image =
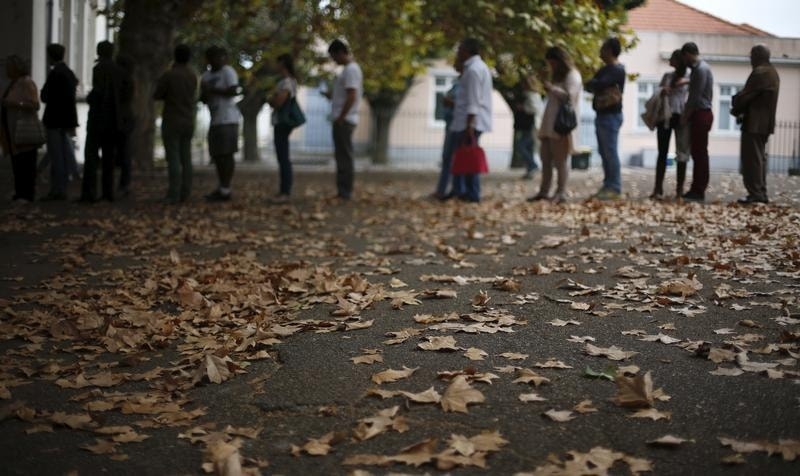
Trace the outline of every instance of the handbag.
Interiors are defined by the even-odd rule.
[[[622,103],[622,94],[617,84],[615,84],[594,95],[593,102],[593,107],[595,111],[604,111],[612,108]]]
[[[554,124],[554,128],[555,132],[563,136],[572,132],[577,126],[577,117],[569,99],[564,100],[566,101],[562,101],[557,112]]]
[[[288,100],[287,99],[278,111],[277,118],[277,123],[283,125],[287,126],[291,129],[297,128],[306,122],[306,118],[295,97],[291,96]]]
[[[30,111],[19,112],[15,123],[13,140],[16,147],[25,146],[29,146],[38,147],[42,145],[46,142],[46,138],[43,125],[36,112]]]
[[[453,161],[451,171],[452,175],[461,175],[484,174],[488,173],[488,165],[485,152],[478,144],[474,134],[470,133],[465,141],[461,145],[457,147],[453,155]]]

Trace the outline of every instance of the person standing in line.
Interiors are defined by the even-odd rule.
[[[174,61],[172,67],[160,77],[153,97],[164,102],[161,127],[162,136],[168,168],[169,183],[165,201],[171,204],[185,202],[191,196],[192,176],[191,142],[194,131],[198,84],[197,74],[189,64],[191,57],[191,50],[186,44],[178,44],[174,50]]]
[[[119,90],[119,97],[120,115],[122,123],[116,141],[117,164],[120,168],[119,193],[122,197],[130,196],[130,188],[132,177],[132,158],[130,152],[130,137],[135,125],[132,106],[133,94],[133,76],[135,65],[131,57],[118,54],[116,62],[122,72]]]
[[[686,42],[681,49],[685,63],[691,68],[688,99],[681,117],[681,126],[689,125],[690,134],[690,145],[691,157],[694,162],[692,183],[688,192],[682,196],[685,201],[704,202],[705,194],[709,181],[709,165],[708,142],[709,133],[713,123],[712,103],[713,97],[713,74],[708,64],[699,58],[699,48],[694,42]]]
[[[38,121],[37,111],[40,107],[38,88],[30,76],[30,69],[27,61],[16,55],[12,55],[6,58],[6,73],[10,83],[3,94],[0,112],[0,144],[5,154],[11,158],[15,190],[12,200],[18,202],[32,202],[35,198],[35,193],[37,158],[37,151],[40,144],[31,144],[18,142],[23,134],[19,129]]]
[[[208,133],[209,152],[215,165],[219,181],[219,187],[204,197],[209,201],[228,201],[232,198],[231,183],[235,168],[234,154],[238,151],[239,121],[240,113],[234,101],[239,89],[238,77],[234,69],[227,64],[227,53],[222,47],[211,47],[206,52],[206,58],[209,68],[203,74],[201,78],[201,100],[208,105],[211,117]]]
[[[84,153],[85,157],[82,191],[79,202],[92,203],[96,201],[97,175],[98,165],[102,164],[102,200],[114,201],[114,170],[119,136],[124,127],[123,109],[121,103],[121,91],[124,79],[124,72],[113,60],[114,45],[110,42],[103,41],[97,44],[98,60],[93,69],[92,89],[87,98],[89,109],[87,124],[87,133]]]
[[[582,79],[569,54],[562,47],[554,46],[547,50],[545,57],[551,73],[551,80],[544,83],[544,87],[547,92],[547,102],[538,134],[540,141],[540,155],[542,162],[542,175],[539,193],[527,200],[531,202],[548,199],[556,203],[563,203],[566,199],[566,188],[570,165],[568,159],[574,143],[573,135],[576,131],[563,135],[555,131],[555,122],[561,105],[566,101],[570,102],[578,115],[577,104],[578,106],[582,84]],[[557,168],[558,174],[556,193],[551,199],[549,195],[552,181],[553,168]]]
[[[657,132],[658,154],[656,170],[655,186],[650,198],[656,200],[663,200],[663,181],[665,176],[670,139],[673,131],[675,132],[677,177],[676,198],[682,197],[686,173],[687,163],[690,158],[688,128],[679,122],[688,97],[689,72],[682,55],[681,50],[674,50],[668,63],[674,68],[673,72],[665,73],[661,80],[659,93],[667,103],[671,114],[670,119],[657,123]]]
[[[455,148],[474,142],[477,146],[481,133],[492,131],[492,97],[493,87],[491,71],[480,56],[481,44],[476,38],[466,38],[459,44],[457,56],[463,65],[463,71],[455,101],[453,121],[449,129],[457,134],[455,140]],[[465,201],[475,203],[480,202],[480,176],[476,174],[468,174],[461,176],[454,176],[454,180],[464,180],[464,194],[460,198]]]
[[[596,72],[594,77],[586,84],[585,89],[594,94],[593,107],[596,112],[595,125],[599,151],[601,156],[604,174],[603,187],[592,197],[601,200],[615,200],[621,197],[622,190],[621,167],[618,146],[619,132],[623,122],[622,101],[626,76],[625,67],[619,62],[618,58],[621,52],[621,45],[618,39],[613,37],[605,40],[600,51],[600,56],[605,65]]]
[[[443,107],[443,117],[445,124],[444,132],[445,136],[442,151],[442,163],[440,173],[435,192],[430,197],[440,200],[446,200],[453,197],[463,195],[463,181],[455,179],[451,174],[451,170],[456,134],[450,131],[450,127],[452,123],[456,96],[459,88],[459,84],[460,76],[463,71],[463,66],[457,59],[454,64],[454,69],[459,73],[459,77],[454,80],[450,88],[442,99]],[[451,191],[447,191],[448,185],[452,182]]]
[[[269,103],[273,110],[271,119],[273,127],[273,138],[279,169],[280,189],[272,203],[286,203],[290,201],[293,182],[293,174],[290,156],[290,150],[289,137],[292,131],[292,126],[280,123],[278,111],[284,106],[288,106],[290,101],[297,96],[298,84],[292,56],[288,54],[282,54],[277,59],[277,68],[281,78],[276,87],[275,91],[270,99]]]
[[[757,45],[751,48],[750,61],[753,69],[743,89],[734,96],[732,104],[731,114],[742,120],[740,148],[743,181],[748,195],[738,200],[740,204],[769,203],[766,182],[767,163],[766,144],[769,135],[774,134],[776,112],[780,86],[779,74],[770,61],[770,51],[765,45]]]
[[[537,128],[536,122],[541,120],[540,116],[542,108],[541,98],[535,90],[534,79],[529,76],[523,76],[518,86],[518,90],[511,100],[514,121],[514,143],[513,148],[514,154],[519,154],[526,166],[526,171],[521,179],[525,180],[533,179],[533,174],[540,168],[535,159],[535,141],[534,132]]]
[[[47,46],[46,50],[50,68],[46,81],[41,91],[41,101],[46,104],[42,120],[47,132],[47,152],[50,164],[50,192],[42,199],[47,200],[65,200],[67,196],[67,187],[70,165],[74,158],[72,139],[75,135],[75,129],[78,125],[76,102],[76,91],[79,81],[72,71],[64,62],[65,49],[63,45],[54,43]]]
[[[354,172],[354,156],[352,138],[353,133],[358,123],[360,102],[363,91],[363,74],[360,67],[354,60],[347,45],[343,41],[336,39],[329,45],[328,52],[335,63],[344,67],[335,80],[330,97],[331,101],[331,112],[333,123],[332,129],[334,146],[334,152],[337,169],[336,175],[337,193],[337,198],[344,200],[350,200],[353,192]]]

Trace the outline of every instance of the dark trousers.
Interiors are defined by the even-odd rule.
[[[696,110],[692,114],[689,120],[690,124],[690,147],[693,163],[693,179],[689,192],[697,195],[704,196],[709,182],[709,167],[708,140],[709,134],[713,121],[713,114],[711,110]]]
[[[166,199],[174,202],[187,200],[191,193],[192,179],[191,142],[193,134],[192,127],[179,128],[162,125],[162,136],[168,168],[169,186]]]
[[[232,178],[235,171],[235,163],[234,154],[224,154],[222,155],[216,155],[212,157],[214,163],[217,171],[220,188],[224,188],[229,189],[231,186]]]
[[[654,192],[660,195],[663,194],[663,181],[666,173],[667,159],[670,141],[673,131],[677,132],[680,126],[680,114],[674,114],[668,123],[659,123],[657,127],[657,133],[658,155],[656,167],[656,176]],[[678,196],[682,195],[685,180],[687,165],[685,161],[676,161],[677,175],[677,184],[676,188]]]
[[[27,151],[18,153],[11,156],[12,168],[14,179],[15,191],[14,198],[24,199],[32,202],[35,198],[36,171],[37,165],[37,149]]]
[[[51,179],[50,190],[50,195],[65,195],[72,161],[74,163],[74,153],[72,141],[67,129],[57,128],[47,128],[47,155],[49,159],[51,171],[50,175]]]
[[[336,182],[338,194],[341,198],[350,198],[353,190],[354,176],[354,156],[352,140],[352,136],[356,126],[345,122],[335,122],[332,129],[333,133],[334,151],[336,166]]]
[[[97,199],[97,172],[98,166],[102,165],[102,199],[114,200],[114,169],[116,158],[118,139],[116,131],[102,131],[90,126],[87,132],[85,148],[85,157],[81,199],[91,201]]]
[[[117,155],[117,162],[120,167],[120,173],[119,188],[125,192],[129,189],[131,183],[132,165],[132,160],[129,151],[128,146],[130,134],[127,132],[122,132],[117,135],[117,143],[115,147]]]
[[[740,152],[743,180],[748,196],[755,199],[764,200],[768,198],[767,193],[766,180],[767,164],[766,143],[769,135],[741,131]]]
[[[476,202],[480,201],[480,174],[466,174],[464,175],[454,175],[453,180],[453,187],[454,191],[459,190],[463,192],[460,197],[470,201]],[[456,149],[467,142],[469,139],[466,130],[457,132],[454,140]],[[475,141],[477,146],[482,132],[475,130]]]
[[[274,126],[273,136],[274,138],[274,145],[279,166],[280,190],[280,194],[287,195],[291,194],[293,182],[292,166],[290,160],[289,137],[292,129],[286,125],[278,124]]]

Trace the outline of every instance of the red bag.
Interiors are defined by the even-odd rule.
[[[454,153],[451,173],[455,175],[485,174],[489,172],[485,151],[478,145],[474,134],[470,134],[462,144],[457,147]]]

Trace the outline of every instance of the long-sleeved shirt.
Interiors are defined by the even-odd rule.
[[[473,125],[475,130],[482,132],[488,132],[492,130],[492,94],[493,88],[491,72],[479,55],[475,55],[464,61],[464,69],[456,96],[455,101],[453,121],[450,128],[451,132],[459,132],[467,129],[468,115],[474,115],[475,119]]]
[[[624,65],[618,63],[614,64],[608,64],[599,69],[591,80],[587,82],[585,89],[589,92],[598,94],[616,85],[619,89],[620,93],[624,92],[624,88],[626,77],[626,73]],[[621,102],[611,107],[597,112],[600,113],[618,113],[622,111],[622,105]]]
[[[58,62],[51,68],[41,92],[41,100],[46,104],[42,121],[45,126],[52,129],[65,128],[74,128],[78,126],[76,103],[76,91],[78,80],[70,68],[63,62]]]
[[[164,106],[162,118],[165,127],[185,130],[193,128],[195,119],[198,84],[198,76],[189,65],[176,64],[162,75],[159,80],[154,94],[155,99],[164,101]]]
[[[699,60],[696,64],[691,66],[691,71],[689,87],[689,96],[685,107],[692,110],[708,110],[712,109],[713,92],[713,75],[709,66],[705,61]]]

